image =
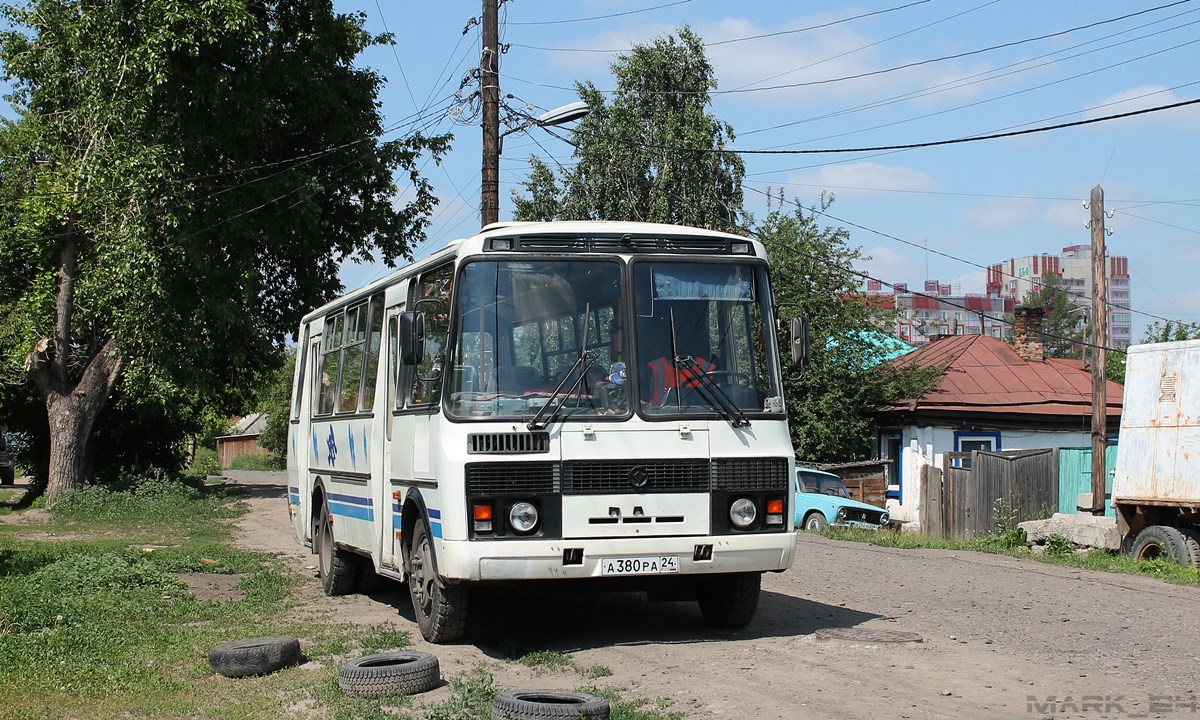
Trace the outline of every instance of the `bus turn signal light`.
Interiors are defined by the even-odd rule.
[[[784,504],[782,499],[769,499],[767,502],[767,517],[766,521],[768,525],[781,525],[783,521]]]
[[[490,504],[473,504],[473,510],[474,530],[478,533],[491,533],[493,530],[493,506]]]

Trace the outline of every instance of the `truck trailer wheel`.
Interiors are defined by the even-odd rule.
[[[1145,528],[1136,537],[1130,550],[1130,556],[1135,560],[1166,559],[1183,565],[1196,566],[1197,555],[1196,550],[1196,540],[1185,535],[1177,529],[1169,526],[1153,525]]]
[[[1200,568],[1200,528],[1192,527],[1183,527],[1179,529],[1184,538],[1186,547],[1190,553],[1190,563],[1192,567]]]
[[[740,629],[746,627],[753,618],[759,601],[761,577],[761,573],[737,573],[697,577],[697,598],[702,615],[709,625],[722,629]]]
[[[333,529],[329,508],[326,502],[322,501],[315,536],[315,549],[318,556],[318,569],[323,589],[327,596],[338,596],[347,594],[353,591],[359,566],[358,558],[350,552],[337,547],[334,540]]]

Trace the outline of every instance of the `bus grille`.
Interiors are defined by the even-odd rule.
[[[557,492],[557,463],[490,463],[468,464],[465,469],[468,494],[472,496],[493,496],[509,494],[539,494]]]
[[[665,460],[608,462],[604,461],[530,462],[468,463],[465,470],[468,494],[472,496],[524,495],[560,492],[570,495],[644,493],[743,492],[786,490],[788,486],[788,461],[784,458],[729,458],[712,460]]]
[[[468,454],[514,454],[545,453],[549,452],[549,434],[544,433],[478,433],[468,435]]]
[[[786,490],[788,486],[788,461],[783,458],[741,458],[737,459],[718,459],[713,461],[713,490],[737,492],[782,490]]]
[[[562,488],[563,494],[603,494],[645,492],[707,492],[709,488],[709,460],[686,460],[682,461],[572,462],[564,463]],[[638,484],[644,474],[645,482]]]

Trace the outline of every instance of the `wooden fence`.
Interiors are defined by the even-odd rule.
[[[946,453],[946,473],[929,465],[922,469],[920,519],[922,530],[929,534],[960,539],[968,539],[994,533],[999,519],[1009,526],[1026,520],[1046,517],[1058,507],[1059,469],[1056,448],[996,452]]]

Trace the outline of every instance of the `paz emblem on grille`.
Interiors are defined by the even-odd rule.
[[[630,485],[634,488],[640,490],[645,488],[649,480],[647,468],[639,465],[634,467],[629,471],[628,478]]]

